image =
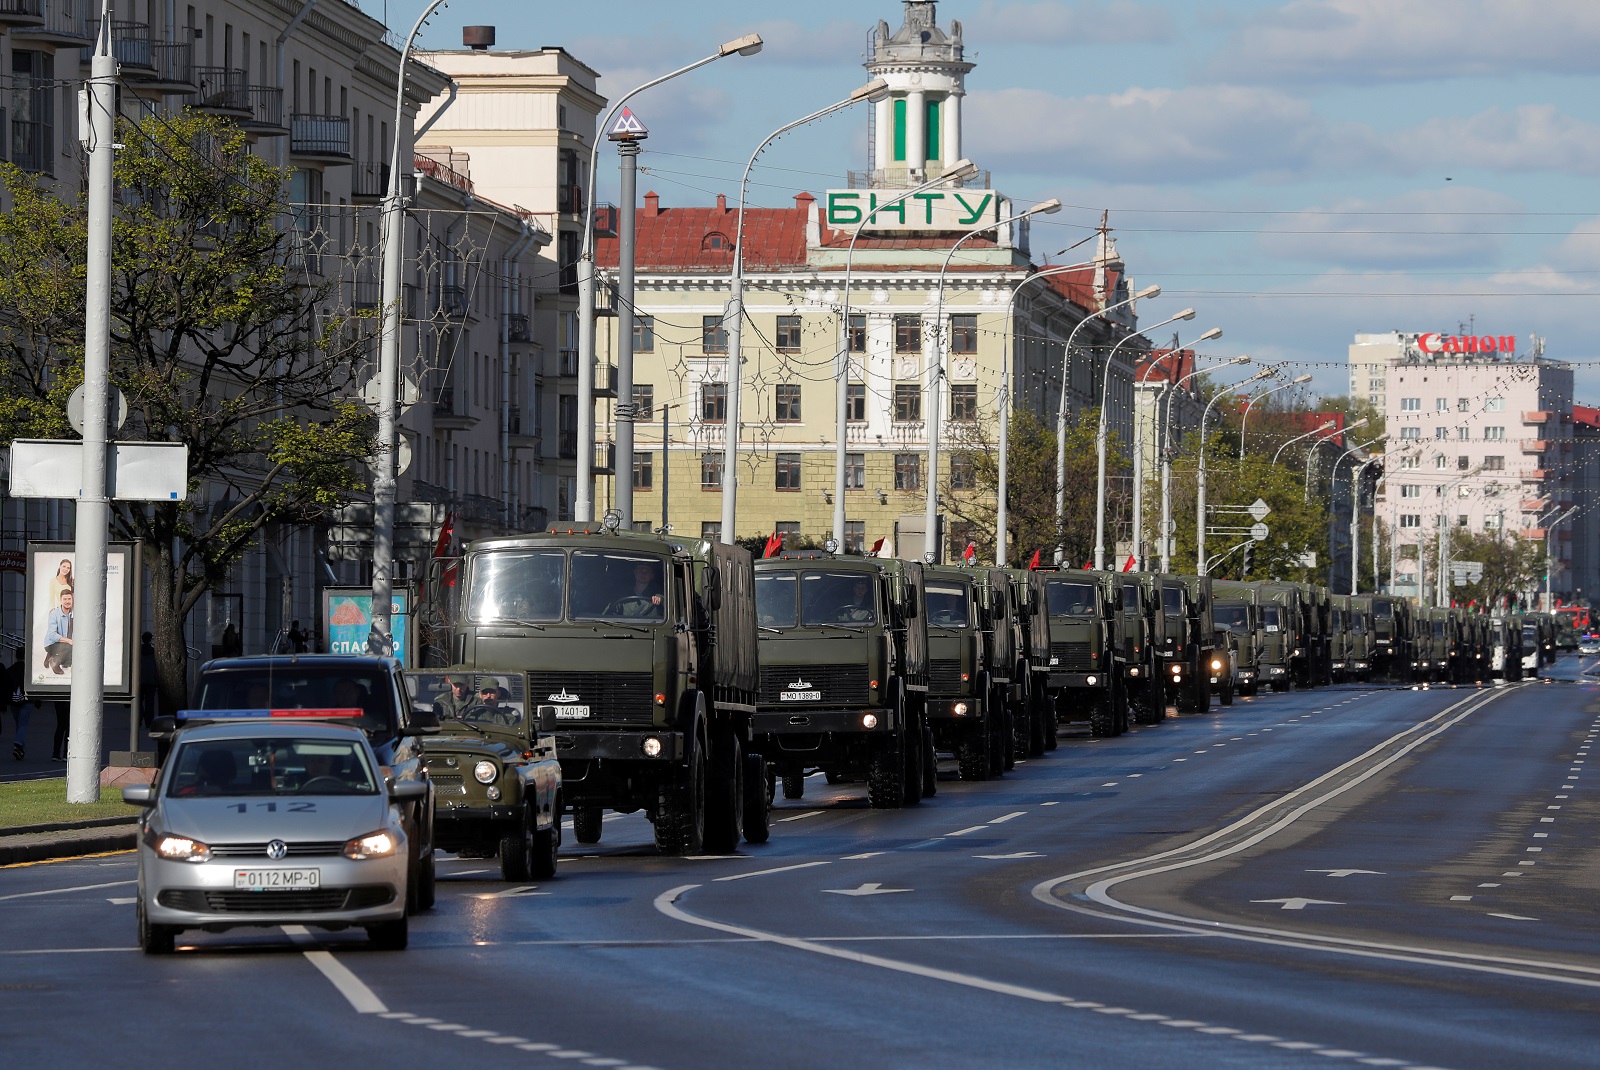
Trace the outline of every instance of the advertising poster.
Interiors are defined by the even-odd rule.
[[[326,628],[325,648],[329,653],[350,654],[367,654],[371,625],[372,596],[370,588],[348,588],[324,587],[323,620]],[[391,626],[395,641],[394,655],[405,667],[412,667],[409,606],[411,601],[409,591],[397,587],[393,593],[391,613]]]
[[[27,609],[26,626],[27,690],[31,693],[68,693],[71,687],[77,624],[76,601],[76,554],[71,543],[48,544],[30,543],[27,552]],[[131,693],[132,623],[137,595],[131,582],[138,559],[131,544],[110,545],[107,556],[104,685],[107,696],[126,697]]]

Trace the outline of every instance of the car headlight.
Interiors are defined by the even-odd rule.
[[[348,841],[343,848],[344,857],[357,860],[385,857],[394,854],[398,846],[397,841],[393,834],[385,830],[378,830]]]
[[[474,765],[473,774],[476,780],[483,784],[488,784],[498,778],[498,768],[494,762],[487,760],[482,760]]]
[[[193,862],[198,863],[208,861],[211,857],[211,851],[208,845],[189,838],[156,832],[150,829],[145,836],[145,841],[163,860]]]

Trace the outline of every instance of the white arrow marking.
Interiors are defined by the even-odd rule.
[[[1302,910],[1308,905],[1346,905],[1340,902],[1297,897],[1279,899],[1257,900],[1250,902],[1265,904],[1281,904],[1281,909],[1288,910]]]
[[[839,894],[853,896],[862,896],[910,892],[912,889],[899,889],[885,888],[879,883],[865,883],[854,889],[828,889],[822,890],[832,894]]]
[[[1312,869],[1305,871],[1311,873],[1322,873],[1332,877],[1347,877],[1353,875],[1384,875],[1383,871],[1372,871],[1361,869],[1349,868],[1345,869]]]
[[[1007,860],[1029,858],[1039,858],[1045,856],[1037,853],[1023,851],[1009,854],[998,854],[973,856],[977,858],[991,860]]]

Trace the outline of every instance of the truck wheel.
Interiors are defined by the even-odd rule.
[[[960,778],[965,781],[980,781],[989,779],[991,772],[991,743],[987,724],[981,722],[967,726],[957,746],[958,767]]]
[[[512,882],[522,882],[530,879],[534,863],[535,845],[534,841],[535,829],[533,816],[529,807],[525,805],[520,808],[520,819],[516,827],[501,838],[499,845],[500,865],[503,879]]]
[[[1032,703],[1027,700],[1018,705],[1011,719],[1012,739],[1012,761],[1018,760],[1031,756],[1033,729],[1032,719],[1030,715]]]
[[[908,726],[904,756],[906,772],[903,787],[902,806],[912,806],[921,802],[925,783],[926,751],[929,746],[923,718],[920,714],[913,718]]]
[[[175,949],[175,938],[179,928],[172,926],[155,924],[148,921],[141,896],[137,908],[137,928],[139,945],[147,955],[171,955]]]
[[[1221,706],[1231,706],[1234,701],[1234,686],[1230,681],[1219,694],[1219,701]]]
[[[921,798],[928,798],[937,795],[938,788],[937,775],[937,759],[935,738],[931,725],[924,725],[925,746],[923,764],[922,789]]]
[[[879,809],[899,808],[904,805],[906,770],[905,751],[907,727],[902,720],[900,734],[886,735],[874,741],[868,764],[867,775],[869,806]]]
[[[678,856],[697,854],[703,849],[706,824],[706,800],[707,778],[705,746],[703,740],[690,735],[687,766],[660,787],[654,826],[654,836],[657,847],[664,854]]]
[[[787,800],[797,800],[803,798],[804,792],[804,775],[783,775],[782,780],[783,797]]]
[[[1038,758],[1046,752],[1048,727],[1047,723],[1055,718],[1054,706],[1048,694],[1039,694],[1034,697],[1028,720],[1029,739],[1025,754],[1032,758]]]
[[[581,844],[598,844],[602,836],[602,809],[593,806],[574,807],[573,814],[574,836],[576,841]]]
[[[995,761],[991,771],[996,776],[1000,776],[1015,766],[1015,735],[1012,725],[1013,712],[1002,699],[995,707],[998,715],[991,745],[994,751]]]
[[[741,813],[743,798],[743,756],[739,738],[731,729],[718,732],[719,739],[714,747],[714,760],[707,772],[707,787],[704,847],[709,854],[727,854],[735,851],[742,836]]]
[[[1059,746],[1059,719],[1053,706],[1051,706],[1045,719],[1044,730],[1044,751],[1053,753]]]
[[[744,755],[743,806],[742,822],[744,841],[751,844],[761,844],[768,841],[770,834],[769,796],[766,789],[767,781],[766,763],[762,755],[748,752]]]
[[[1098,700],[1093,707],[1089,717],[1091,735],[1098,738],[1105,738],[1117,735],[1114,714],[1109,697]]]

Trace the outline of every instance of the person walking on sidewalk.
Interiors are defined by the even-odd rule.
[[[26,757],[25,744],[33,707],[26,694],[27,667],[24,653],[21,649],[14,651],[14,662],[3,670],[3,681],[0,686],[5,688],[8,710],[11,714],[15,727],[12,748],[13,760],[20,761]]]
[[[52,748],[52,761],[64,764],[67,760],[68,737],[70,724],[70,702],[65,700],[56,700],[53,704],[56,717]]]

